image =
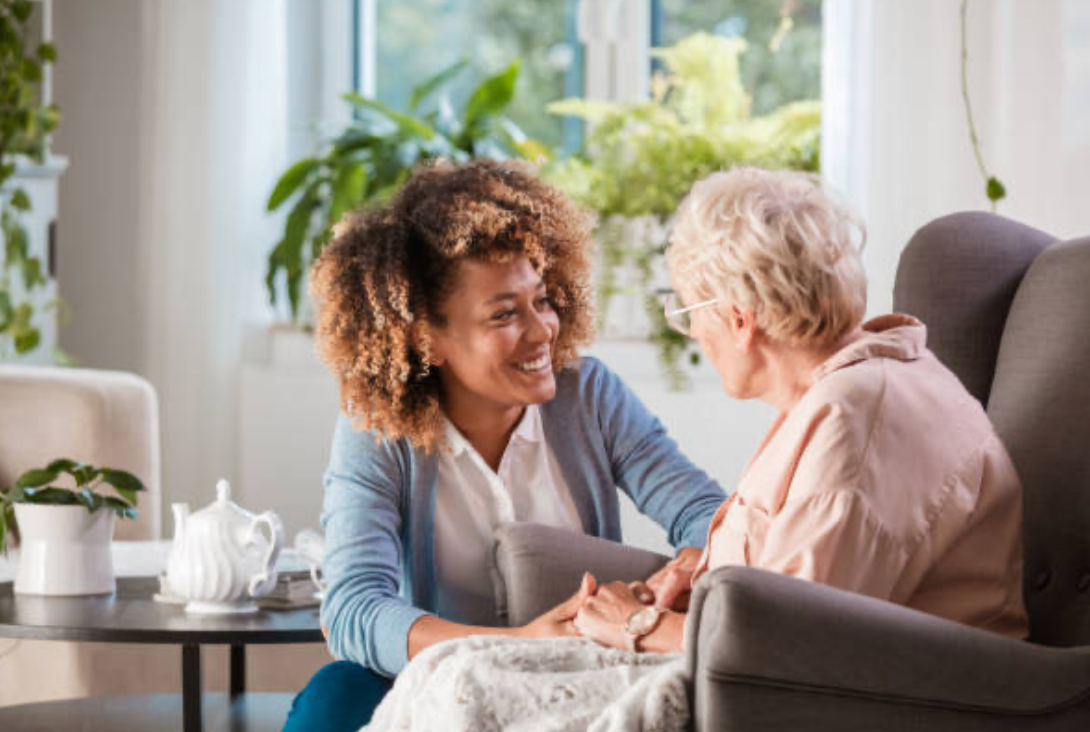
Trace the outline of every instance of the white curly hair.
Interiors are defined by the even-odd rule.
[[[860,254],[867,234],[858,218],[824,189],[816,176],[790,171],[769,171],[748,166],[712,174],[694,185],[676,213],[666,258],[675,290],[689,303],[718,299],[717,308],[731,306],[755,312],[757,324],[770,338],[792,345],[822,346],[836,341],[862,323],[866,305],[866,279]]]

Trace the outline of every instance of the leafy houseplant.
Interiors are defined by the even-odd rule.
[[[273,307],[285,293],[295,322],[306,320],[301,311],[302,280],[307,269],[330,238],[332,227],[346,212],[363,204],[385,201],[406,181],[415,165],[424,160],[441,157],[461,161],[476,157],[548,157],[547,149],[527,137],[504,113],[514,96],[519,69],[518,61],[476,87],[460,111],[455,109],[446,92],[447,86],[467,65],[459,61],[413,88],[406,112],[396,111],[378,101],[350,92],[343,98],[354,107],[355,120],[338,136],[326,144],[322,154],[295,162],[279,179],[266,205],[271,212],[291,202],[282,237],[269,256],[265,285]]]
[[[28,53],[26,46],[27,24],[31,17],[35,3],[30,0],[0,0],[0,199],[0,234],[4,239],[3,261],[0,267],[0,358],[28,353],[40,345],[40,332],[35,323],[35,305],[29,295],[46,284],[41,260],[30,254],[27,233],[20,220],[31,208],[30,198],[22,188],[10,189],[9,181],[16,172],[16,160],[21,157],[40,164],[45,161],[48,136],[57,124],[59,113],[55,105],[41,105],[36,85],[41,81],[43,65],[56,61],[56,51],[50,43],[40,43]]]
[[[0,550],[7,552],[7,540],[15,521],[15,509],[19,504],[46,506],[82,506],[91,514],[104,509],[121,518],[136,518],[138,494],[147,489],[137,477],[123,470],[97,467],[62,458],[49,463],[46,467],[31,469],[22,474],[10,488],[0,491]],[[74,483],[74,489],[51,485],[63,475],[69,476]],[[112,487],[116,495],[104,495],[98,491],[103,486]]]
[[[750,115],[750,97],[742,82],[739,61],[746,48],[746,41],[697,33],[670,47],[654,51],[667,70],[653,78],[651,99],[617,104],[576,99],[551,104],[549,112],[579,117],[591,123],[585,154],[549,165],[547,175],[567,193],[600,213],[599,239],[601,264],[598,280],[600,312],[605,319],[612,296],[623,293],[643,297],[651,336],[673,387],[686,383],[680,361],[686,354],[694,364],[699,358],[690,341],[668,328],[655,289],[661,282],[668,220],[693,183],[711,173],[738,164],[817,171],[820,163],[820,102],[796,101],[758,118]],[[627,290],[618,283],[626,269],[635,273]]]

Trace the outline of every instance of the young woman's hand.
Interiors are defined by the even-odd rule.
[[[587,599],[595,594],[597,587],[596,581],[592,575],[585,573],[579,589],[571,598],[545,613],[516,631],[516,636],[533,638],[568,637],[578,635],[572,622]]]
[[[647,580],[646,584],[634,582],[632,587],[637,597],[644,601],[644,604],[654,604],[661,608],[682,611],[687,610],[691,593],[692,577],[703,551],[696,548],[686,548],[679,551],[677,556]]]
[[[631,586],[622,582],[614,582],[598,588],[597,593],[585,600],[574,620],[574,625],[580,634],[597,642],[602,645],[620,649],[628,648],[628,640],[625,628],[630,617],[645,606],[636,595]]]

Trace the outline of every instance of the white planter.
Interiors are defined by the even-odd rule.
[[[19,564],[14,586],[15,593],[43,595],[83,595],[112,593],[116,589],[110,547],[114,529],[115,513],[104,508],[92,513],[82,506],[62,506],[15,504],[15,515],[20,533]]]

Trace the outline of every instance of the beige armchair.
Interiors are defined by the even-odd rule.
[[[116,540],[154,540],[162,538],[159,416],[155,389],[145,380],[133,374],[112,371],[0,365],[0,485],[7,487],[25,470],[62,456],[89,463],[126,469],[142,479],[149,491],[140,497],[139,516],[135,521],[117,521]],[[101,695],[176,693],[181,689],[181,662],[178,647],[0,639],[0,706]],[[323,644],[248,647],[248,689],[255,691],[294,691],[300,689],[317,669],[331,660]],[[227,690],[228,648],[204,649],[205,689]]]

